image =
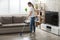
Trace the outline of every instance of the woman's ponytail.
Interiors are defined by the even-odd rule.
[[[34,5],[32,4],[33,9],[34,7]]]

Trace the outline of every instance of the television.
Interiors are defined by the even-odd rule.
[[[60,25],[58,23],[59,20],[58,13],[58,12],[49,11],[45,11],[45,23],[48,24],[56,26]]]

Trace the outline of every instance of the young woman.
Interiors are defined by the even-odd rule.
[[[30,15],[30,20],[31,18],[30,23],[30,29],[31,33],[33,30],[35,33],[35,16],[34,9],[34,5],[30,2],[28,2],[28,5],[30,9],[29,11],[29,15],[28,18]]]

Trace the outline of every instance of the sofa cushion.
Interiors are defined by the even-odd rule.
[[[3,24],[2,27],[5,28],[17,27],[21,27],[28,26],[28,24],[22,23],[15,23],[13,24]]]
[[[13,23],[24,23],[24,21],[25,17],[21,16],[22,17],[18,16],[14,16],[13,19]]]
[[[2,23],[0,21],[0,26],[2,26]]]
[[[10,17],[6,16],[8,17],[2,17],[2,24],[11,24],[12,22],[12,16]]]
[[[0,17],[0,24],[2,21],[2,17]]]
[[[0,27],[2,24],[2,17],[0,17]]]

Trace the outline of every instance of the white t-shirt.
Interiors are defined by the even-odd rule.
[[[30,13],[32,10],[32,13],[30,17],[35,17],[34,8],[32,7],[30,7],[29,10]]]

